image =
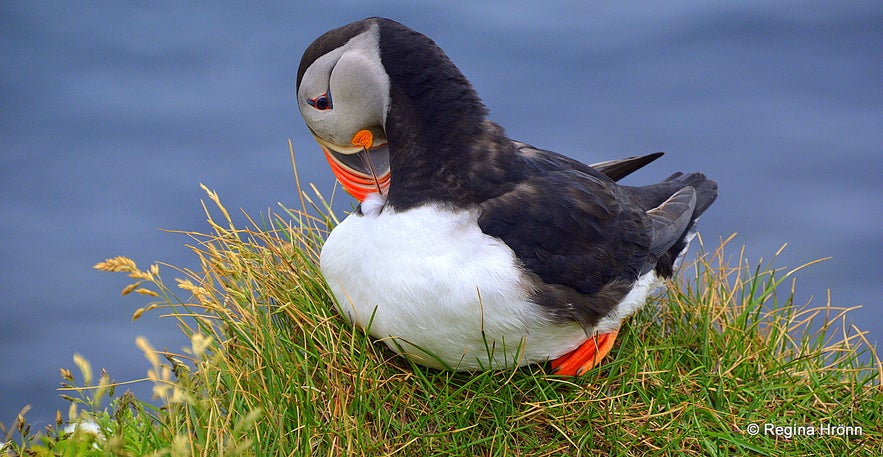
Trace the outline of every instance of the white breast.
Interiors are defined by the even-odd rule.
[[[586,340],[586,332],[577,323],[555,324],[540,306],[527,300],[529,292],[513,251],[499,239],[486,235],[478,228],[476,212],[453,212],[433,206],[426,206],[398,213],[388,207],[381,210],[379,205],[363,205],[364,215],[351,215],[334,229],[322,249],[320,266],[343,314],[393,349],[424,365],[440,368],[445,366],[459,370],[487,369],[541,362],[558,357],[574,349]],[[647,294],[643,289],[640,297],[629,295],[629,308],[639,306]],[[601,323],[613,327],[618,326],[618,321]]]

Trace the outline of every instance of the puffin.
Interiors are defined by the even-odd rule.
[[[553,375],[578,376],[593,368],[611,351],[624,319],[638,310],[673,272],[695,233],[696,221],[717,197],[717,184],[699,172],[673,174],[663,181],[643,186],[624,186],[617,181],[662,156],[658,153],[588,164],[508,138],[502,127],[488,119],[489,112],[465,76],[433,40],[391,19],[372,17],[323,33],[305,49],[296,76],[297,105],[308,129],[322,149],[335,177],[359,203],[329,234],[321,249],[319,265],[341,315],[402,356],[430,368],[472,372],[549,363]]]

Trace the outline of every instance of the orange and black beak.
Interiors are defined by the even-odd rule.
[[[314,135],[317,141],[321,146],[333,172],[346,191],[359,201],[363,201],[368,194],[374,193],[387,194],[390,182],[389,150],[385,138],[375,141],[375,137],[369,130],[361,130],[353,136],[351,145],[339,145],[328,142]]]

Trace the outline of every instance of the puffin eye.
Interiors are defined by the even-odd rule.
[[[326,92],[315,98],[311,98],[306,101],[311,106],[312,106],[318,110],[323,111],[327,110],[332,109],[332,102],[329,94]]]

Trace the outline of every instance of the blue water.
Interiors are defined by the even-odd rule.
[[[143,377],[148,365],[133,343],[136,335],[146,335],[155,346],[177,350],[186,343],[171,321],[150,316],[130,323],[131,313],[147,301],[118,295],[127,278],[91,270],[93,264],[108,257],[126,254],[145,266],[157,261],[193,268],[195,259],[183,245],[191,240],[159,229],[208,230],[201,208],[199,182],[216,189],[229,209],[242,208],[253,216],[282,204],[297,206],[286,142],[293,141],[302,178],[329,193],[334,179],[297,113],[294,101],[294,77],[303,49],[321,32],[373,14],[392,17],[435,38],[472,81],[497,120],[515,138],[589,162],[661,150],[669,155],[629,180],[636,183],[662,179],[674,170],[702,170],[720,182],[720,198],[700,223],[706,245],[737,231],[734,249],[744,244],[751,263],[770,258],[784,242],[790,244],[775,264],[791,268],[821,257],[834,257],[797,275],[798,301],[822,305],[829,288],[834,306],[865,305],[849,318],[878,342],[883,331],[881,295],[883,136],[883,6],[878,2],[643,2],[641,7],[578,1],[441,5],[386,1],[368,7],[359,2],[272,3],[259,9],[233,6],[212,9],[169,2],[150,7],[114,3],[70,6],[67,2],[2,2],[0,8],[0,277],[0,421],[9,425],[22,405],[33,404],[29,420],[46,425],[66,403],[57,398],[58,368],[74,368],[71,356],[76,351],[120,381]],[[144,385],[136,393],[149,399]]]

